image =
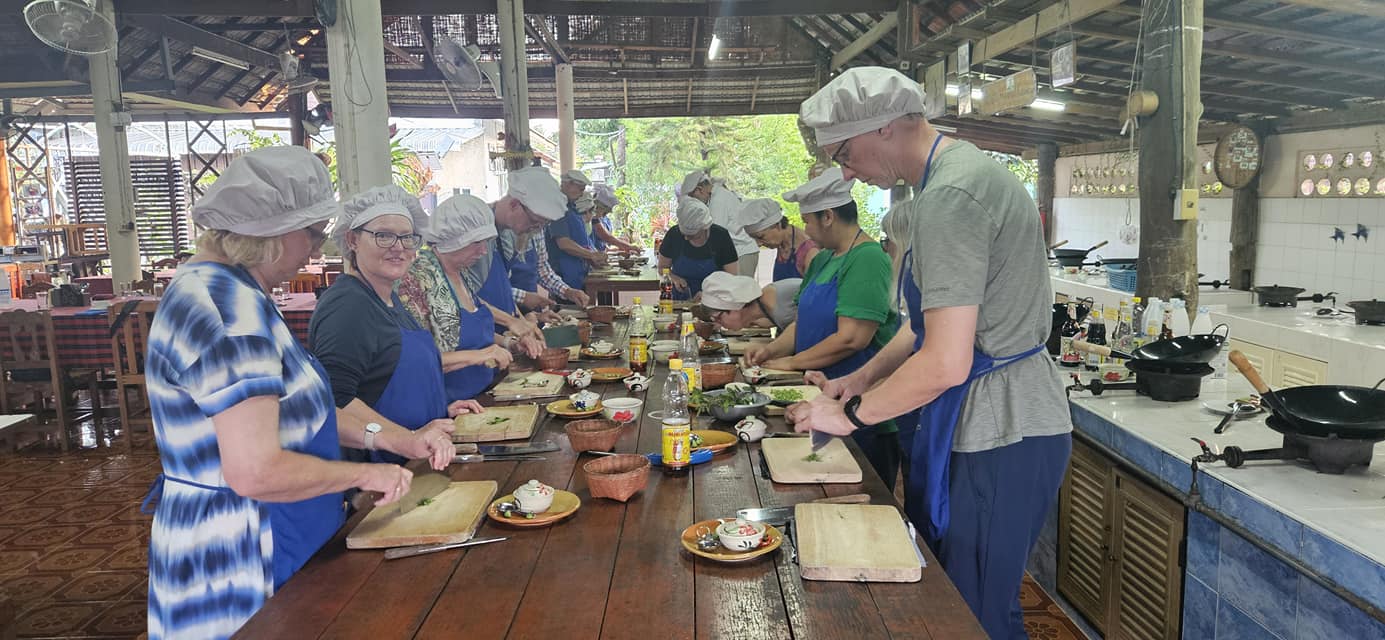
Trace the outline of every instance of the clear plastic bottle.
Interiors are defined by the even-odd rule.
[[[1160,299],[1156,297],[1152,297],[1145,311],[1143,323],[1144,328],[1143,333],[1144,339],[1148,342],[1159,340],[1163,325],[1164,317],[1164,305]]]
[[[676,358],[670,360],[670,368],[662,391],[663,411],[661,434],[661,442],[662,466],[668,475],[685,475],[690,464],[691,442],[689,407],[690,391],[683,367],[684,363]]]
[[[1177,337],[1189,335],[1191,328],[1189,316],[1186,306],[1186,300],[1180,298],[1172,299],[1172,315],[1170,327],[1174,336]]]
[[[1199,306],[1196,317],[1191,326],[1191,333],[1196,335],[1209,334],[1213,331],[1214,327],[1210,317],[1210,312],[1207,306]]]
[[[684,370],[688,373],[687,377],[690,390],[701,390],[701,384],[700,340],[695,329],[695,324],[690,313],[684,312],[682,319],[682,327],[681,342],[679,352]]]
[[[648,308],[643,305],[641,297],[634,297],[629,328],[629,346],[628,355],[631,370],[636,373],[644,373],[648,370],[649,356],[649,336],[653,334],[652,317]]]
[[[1133,336],[1133,322],[1131,306],[1128,300],[1122,299],[1119,305],[1118,319],[1114,330],[1110,338],[1111,346],[1117,350],[1127,352],[1132,348]],[[1113,358],[1113,362],[1121,362],[1120,358]]]

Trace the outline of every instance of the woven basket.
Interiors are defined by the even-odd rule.
[[[702,388],[708,390],[720,388],[733,381],[735,377],[737,369],[736,364],[724,363],[715,363],[701,365],[702,383]]]
[[[581,346],[586,347],[591,345],[592,323],[589,321],[580,321],[578,324],[578,335]]]
[[[564,427],[573,450],[577,452],[588,451],[609,451],[613,449],[621,434],[621,425],[611,420],[603,419],[587,419],[570,422]]]
[[[613,456],[604,456],[585,464],[583,468],[587,476],[587,481],[591,496],[611,499],[624,502],[646,486],[651,463],[645,456],[634,454],[622,454]]]
[[[706,322],[700,321],[695,323],[694,328],[698,336],[705,340],[711,339],[713,332],[715,328],[715,324],[711,322]]]
[[[542,352],[537,361],[540,370],[564,369],[567,365],[570,351],[566,348],[548,348]]]
[[[593,322],[597,322],[609,324],[614,321],[617,310],[615,306],[594,306],[587,310],[588,318]]]

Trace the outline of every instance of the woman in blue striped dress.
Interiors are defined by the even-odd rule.
[[[150,499],[158,497],[149,548],[149,638],[226,638],[235,632],[344,523],[343,491],[353,488],[381,492],[380,505],[398,500],[409,488],[412,473],[397,465],[340,462],[340,445],[362,446],[364,425],[342,423],[340,431],[328,381],[318,363],[296,340],[266,292],[292,277],[322,245],[328,220],[340,212],[326,168],[301,146],[256,150],[232,162],[191,213],[202,231],[198,254],[178,270],[152,323],[146,357],[146,383],[164,472],[151,489]],[[375,435],[375,445],[411,458],[430,457],[436,469],[446,466],[456,449],[443,431],[408,432],[398,427]]]

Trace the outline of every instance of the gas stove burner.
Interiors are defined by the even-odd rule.
[[[1367,319],[1358,314],[1355,322],[1357,325],[1376,326],[1385,326],[1385,320]]]
[[[1373,456],[1375,440],[1312,436],[1286,432],[1291,429],[1279,416],[1270,416],[1265,423],[1271,428],[1284,434],[1282,448],[1247,451],[1235,446],[1227,447],[1219,457],[1230,467],[1235,468],[1250,460],[1305,460],[1319,472],[1329,474],[1341,474],[1353,466],[1369,466]]]
[[[1305,289],[1294,287],[1283,287],[1276,285],[1265,287],[1256,287],[1252,290],[1257,294],[1257,301],[1259,306],[1277,308],[1296,307],[1299,301],[1311,301],[1315,303],[1321,303],[1330,299],[1335,307],[1336,299],[1336,292],[1301,296]]]
[[[1262,299],[1259,303],[1259,306],[1275,308],[1280,308],[1297,307],[1297,300],[1283,301],[1271,301]]]

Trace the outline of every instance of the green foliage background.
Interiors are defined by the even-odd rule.
[[[812,161],[800,136],[794,115],[596,120],[579,121],[578,152],[580,161],[590,161],[600,156],[611,160],[620,136],[607,135],[623,129],[626,161],[616,186],[623,205],[614,212],[641,243],[651,246],[652,238],[673,225],[674,190],[688,172],[701,168],[727,180],[727,186],[747,199],[768,197],[780,202],[789,218],[797,224],[802,223],[796,203],[784,203],[780,195],[806,182]],[[885,211],[863,208],[861,218],[868,233],[878,234],[878,219]],[[877,190],[867,185],[858,185],[857,202],[865,206],[867,196]]]

